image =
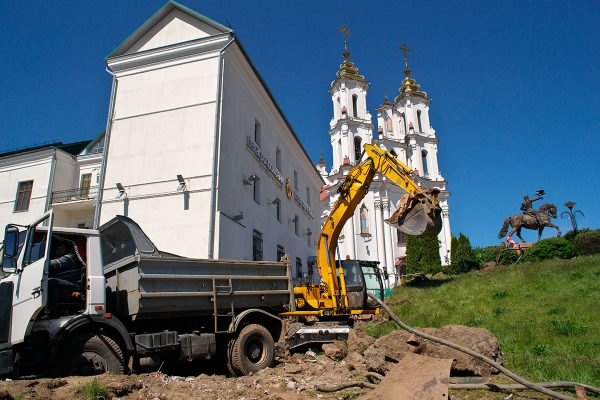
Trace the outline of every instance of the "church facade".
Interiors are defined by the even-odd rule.
[[[374,144],[388,151],[392,151],[430,186],[440,189],[440,203],[443,215],[443,227],[438,236],[440,257],[443,265],[449,264],[451,237],[448,200],[451,194],[446,187],[446,182],[439,169],[437,157],[438,139],[429,119],[430,99],[413,78],[405,56],[405,77],[393,102],[386,97],[380,107],[376,109],[377,122],[375,135],[372,117],[367,107],[368,83],[349,59],[350,55],[346,46],[343,54],[344,60],[329,90],[333,105],[333,116],[330,122],[329,131],[333,155],[333,165],[329,172],[322,158],[317,167],[326,183],[321,192],[321,216],[325,219],[338,197],[336,190],[351,168],[361,162],[362,145],[366,143]],[[389,274],[388,283],[391,287],[398,283],[401,270],[406,261],[406,238],[404,234],[384,222],[393,212],[397,203],[405,192],[382,175],[376,174],[368,193],[357,208],[352,218],[348,220],[339,239],[339,257],[380,262],[380,268]]]

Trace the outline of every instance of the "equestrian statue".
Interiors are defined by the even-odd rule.
[[[521,229],[524,228],[534,230],[538,230],[538,241],[540,240],[544,227],[548,226],[557,230],[557,237],[561,237],[561,232],[559,227],[551,223],[551,218],[557,219],[557,208],[554,204],[548,203],[542,204],[537,211],[533,208],[533,202],[543,199],[544,191],[538,190],[535,197],[531,198],[526,194],[520,208],[524,213],[518,214],[505,218],[503,226],[497,237],[502,238],[507,234],[509,226],[513,229],[507,235],[512,236],[515,232],[524,244],[525,240],[521,236]]]

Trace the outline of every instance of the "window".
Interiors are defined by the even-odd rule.
[[[402,246],[406,245],[406,234],[397,229],[397,245]]]
[[[297,257],[296,258],[296,277],[298,278],[302,278],[302,262],[301,258]]]
[[[391,133],[393,130],[392,119],[388,117],[387,119],[386,117],[386,131],[387,133]]]
[[[15,207],[14,212],[22,211],[27,211],[29,208],[32,190],[33,184],[33,180],[29,181],[24,181],[19,183],[18,187]]]
[[[421,117],[421,112],[419,109],[417,112],[417,120],[418,124],[419,132],[423,132],[422,128]]]
[[[401,127],[403,127],[403,133],[406,133],[407,131],[405,115],[406,114],[402,113],[400,114],[401,122]]]
[[[254,140],[259,146],[261,143],[261,127],[260,123],[256,120],[255,119],[254,136]]]
[[[297,215],[295,215],[294,220],[294,231],[297,237],[298,235],[299,237],[299,219]]]
[[[361,234],[364,235],[368,235],[369,233],[368,218],[368,210],[364,203],[360,209],[360,224]]]
[[[253,197],[256,202],[260,204],[260,179],[257,175],[253,181]]]
[[[360,137],[355,137],[354,140],[354,146],[355,160],[357,164],[360,160],[362,152],[361,144],[362,140]]]
[[[277,220],[281,222],[281,200],[277,199],[276,200],[274,203],[276,208],[276,216]]]
[[[90,189],[91,183],[91,173],[86,173],[81,176],[80,188],[81,190],[81,197],[84,198],[88,197]]]
[[[263,258],[263,237],[262,233],[256,230],[253,230],[252,253],[253,261],[261,261]]]
[[[297,191],[298,189],[298,176],[297,171],[294,170],[293,179],[294,177],[294,187]]]
[[[426,150],[422,150],[421,155],[422,155],[423,171],[424,176],[428,176],[429,175],[428,171],[427,154],[428,154]]]
[[[306,191],[306,192],[307,203],[310,207],[311,203],[310,188],[308,187],[307,186]]]
[[[353,95],[352,98],[353,116],[354,117],[356,118],[357,116],[357,103],[358,97],[357,95]]]
[[[285,255],[285,250],[283,246],[279,245],[277,245],[277,257],[276,261],[281,261],[282,257]]]
[[[275,156],[276,167],[280,172],[281,170],[281,150],[278,148],[276,148],[276,158]]]
[[[307,247],[312,247],[312,233],[309,228],[306,235],[307,239]]]

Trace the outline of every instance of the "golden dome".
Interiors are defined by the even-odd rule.
[[[340,66],[340,70],[335,75],[340,79],[347,79],[354,80],[360,82],[365,82],[364,76],[358,74],[358,70],[353,63],[349,59],[350,54],[346,48],[343,54],[344,60]]]
[[[416,81],[410,76],[411,72],[407,64],[404,70],[405,78],[402,83],[400,90],[400,95],[395,98],[395,102],[399,100],[408,95],[419,97],[424,99],[428,99],[426,92],[420,90],[420,85],[416,83]]]

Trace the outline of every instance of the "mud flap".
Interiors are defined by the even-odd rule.
[[[437,235],[441,231],[442,225],[441,210],[439,206],[434,206],[429,198],[424,195],[415,197],[405,194],[402,197],[395,211],[389,219],[384,221],[407,235],[418,236],[425,233]]]

